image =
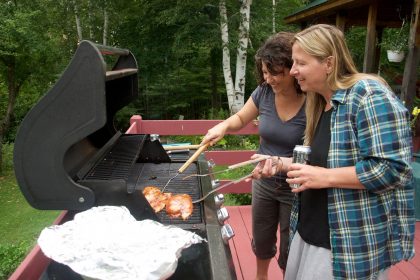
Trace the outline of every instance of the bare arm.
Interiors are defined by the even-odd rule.
[[[204,144],[210,141],[210,145],[213,145],[219,141],[227,132],[240,130],[242,128],[258,116],[258,110],[256,106],[251,97],[248,100],[239,112],[233,115],[227,119],[208,130],[207,134],[204,137],[201,144]]]

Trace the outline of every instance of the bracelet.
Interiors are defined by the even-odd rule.
[[[281,162],[281,166],[279,171],[281,174],[283,166],[283,162],[281,158],[282,157],[277,156],[277,160]]]

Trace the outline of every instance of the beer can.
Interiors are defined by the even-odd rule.
[[[311,152],[311,150],[310,146],[298,145],[296,145],[293,151],[293,157],[292,162],[295,163],[305,164],[309,164],[309,156]],[[290,187],[293,188],[299,188],[300,186],[300,184],[299,184],[293,183],[295,184],[290,184]]]

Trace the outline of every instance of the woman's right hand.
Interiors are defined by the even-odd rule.
[[[226,132],[227,127],[225,126],[224,122],[222,122],[212,128],[208,130],[207,134],[205,135],[204,136],[200,144],[201,145],[203,145],[209,142],[210,142],[210,146],[212,146],[217,143],[220,139],[222,139]]]

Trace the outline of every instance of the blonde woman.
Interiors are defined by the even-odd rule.
[[[304,143],[311,146],[310,165],[292,164],[290,158],[280,158],[278,169],[288,170],[288,182],[300,184],[299,188],[291,190],[297,195],[291,214],[291,242],[285,280],[306,279],[388,279],[389,266],[414,257],[414,232],[415,228],[413,178],[410,164],[412,153],[408,111],[380,77],[357,72],[341,31],[333,26],[322,24],[312,26],[296,34],[293,40],[292,57],[294,62],[290,72],[297,80],[303,91],[307,92],[307,124]],[[276,158],[267,160],[255,173],[255,177],[268,176],[274,172],[270,166]]]

